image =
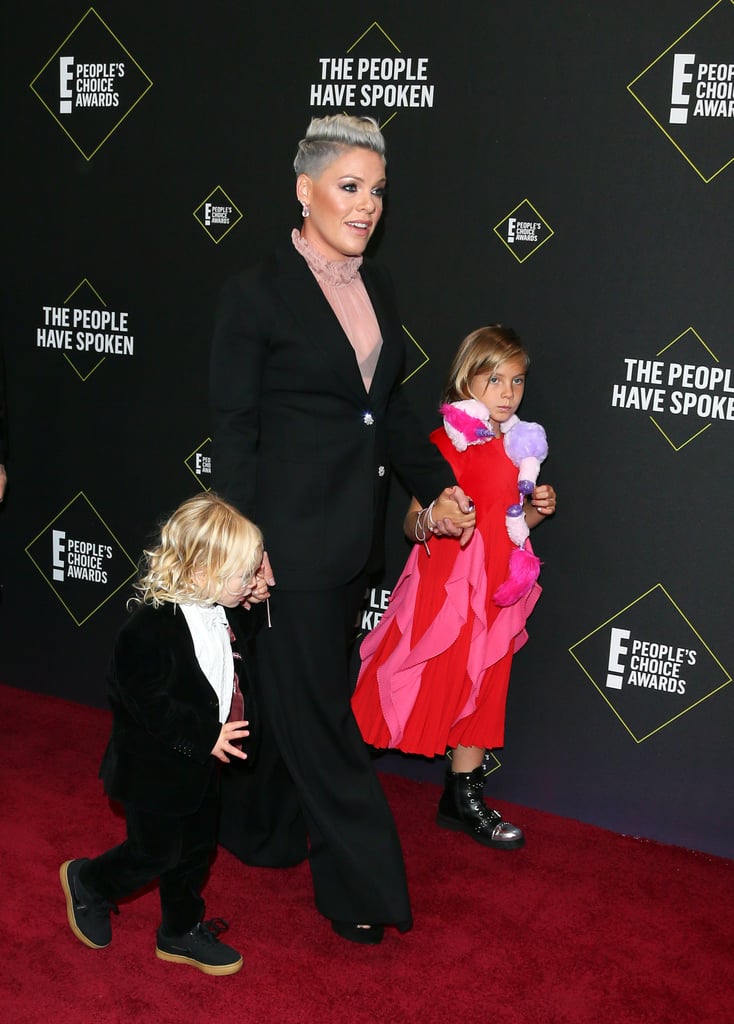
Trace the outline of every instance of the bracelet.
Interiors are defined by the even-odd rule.
[[[436,524],[433,518],[432,513],[433,509],[435,505],[435,500],[430,503],[427,509],[427,519],[429,524],[429,528],[432,533],[436,529]]]
[[[414,534],[416,541],[423,544],[427,554],[430,558],[430,550],[427,542],[431,533],[435,530],[436,524],[433,519],[432,512],[435,502],[434,500],[428,507],[419,509],[416,518],[414,526]],[[426,522],[430,523],[427,532],[426,528]]]

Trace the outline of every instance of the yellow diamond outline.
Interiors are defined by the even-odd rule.
[[[676,445],[668,436],[652,414],[649,418],[653,424],[673,449],[676,453],[681,450],[712,427],[713,423],[709,422],[680,445]],[[659,357],[691,331],[697,340],[715,362],[719,363],[719,359],[703,340],[693,326],[691,325],[656,353]]]
[[[369,26],[348,48],[345,52],[349,53],[371,32],[373,28],[377,28],[380,31],[387,41],[398,53],[402,52],[398,46],[381,26],[377,20],[374,20]]]
[[[100,360],[84,375],[79,371],[67,354],[63,352],[63,356],[82,382],[86,382],[89,378],[102,364],[106,360],[107,356],[102,356]],[[81,281],[64,300],[63,304],[67,305],[70,300],[82,286],[86,284],[89,289],[93,292],[103,307],[107,308],[107,304],[92,285],[88,278],[84,277]]]
[[[138,566],[131,558],[122,544],[106,522],[82,490],[80,490],[39,532],[28,544],[24,550],[52,591],[77,626],[81,627],[91,617],[135,576]],[[83,619],[79,620],[66,603],[44,571],[29,550],[39,539],[81,496],[93,513],[106,529],[120,550],[133,567],[133,571],[92,610]]]
[[[555,233],[530,200],[526,197],[517,204],[515,208],[505,215],[492,230],[511,253],[516,260],[521,264],[535,254]],[[547,229],[549,233],[545,239],[539,243],[529,252],[524,257],[520,258],[512,247],[508,243],[499,230],[502,226],[523,204],[527,204]]]
[[[635,93],[632,88],[643,76],[690,32],[695,28],[717,7],[727,0],[716,0],[712,7],[703,14],[692,24],[669,46],[663,51],[641,72],[628,84],[627,90],[661,131],[696,172],[704,183],[708,184],[734,161],[734,155],[707,179],[663,126]],[[734,0],[728,1],[734,5]]]
[[[668,726],[710,698],[731,683],[732,677],[725,668],[662,584],[657,583],[617,612],[570,647],[568,651],[597,691],[632,738],[638,745]],[[622,717],[590,674],[573,650],[582,644],[592,636],[603,629],[629,609],[647,597],[654,591],[659,589],[667,599],[721,670],[726,678],[720,685],[645,735],[638,738]]]
[[[369,26],[347,49],[345,53],[350,53],[374,28],[378,29],[382,34],[390,45],[395,49],[397,53],[403,53],[397,45],[379,23],[376,19]],[[397,115],[397,108],[386,120],[379,125],[382,132],[387,126]]]
[[[502,767],[502,763],[497,757],[492,750],[486,752],[495,763],[494,767],[487,768],[485,764],[484,777],[487,778]]]
[[[199,225],[216,245],[243,219],[243,214],[233,200],[222,186],[216,185],[193,212],[194,218]],[[232,206],[238,215],[223,234],[216,239],[211,233],[206,226],[202,222],[197,215],[198,212],[214,194],[218,189]]]
[[[150,89],[153,85],[153,81],[142,68],[94,8],[90,7],[33,79],[29,87],[34,94],[88,163],[129,115]],[[148,82],[148,85],[121,118],[103,138],[88,156],[76,141],[56,114],[48,105],[34,87],[36,82],[74,34],[90,13],[94,15]]]
[[[422,369],[427,365],[430,360],[429,356],[403,323],[402,328],[404,332],[419,351],[423,357],[423,361],[409,374],[400,383],[404,384]]]
[[[206,443],[212,443],[211,437],[207,437],[194,449],[189,454],[184,460],[184,464],[202,489],[207,493],[211,492],[211,487],[205,487],[200,479],[189,464],[189,460],[193,458],[201,449]]]
[[[485,756],[489,756],[494,762],[494,766],[487,768],[483,762],[483,774],[485,779],[502,767],[502,762],[497,757],[493,750],[485,750]],[[452,751],[447,749],[446,758],[449,763],[452,759]]]

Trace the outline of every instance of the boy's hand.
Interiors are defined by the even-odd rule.
[[[223,763],[231,763],[228,754],[244,760],[248,755],[232,743],[249,736],[248,721],[236,721],[234,722],[225,722],[222,726],[218,740],[211,752],[211,754]]]

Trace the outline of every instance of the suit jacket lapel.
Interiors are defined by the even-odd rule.
[[[180,652],[188,660],[191,677],[196,679],[201,686],[202,694],[210,698],[213,691],[210,683],[201,667],[196,654],[193,638],[185,617],[182,611],[173,603],[164,603],[158,611],[168,616],[170,620],[172,629],[177,637],[180,648]]]
[[[361,275],[378,321],[382,338],[382,346],[370,389],[370,395],[374,402],[387,388],[388,392],[393,386],[404,360],[404,339],[401,325],[396,313],[390,313],[386,304],[384,295],[369,264],[362,264]],[[400,329],[399,334],[396,330],[396,324]]]
[[[364,403],[366,393],[353,348],[314,276],[303,258],[292,248],[279,251],[277,255],[279,272],[276,282],[280,295],[308,340],[323,356],[325,368],[335,372],[343,383]]]

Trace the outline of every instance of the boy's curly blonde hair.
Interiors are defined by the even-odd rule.
[[[151,549],[144,551],[142,572],[134,586],[140,596],[136,600],[157,607],[164,603],[188,602],[209,605],[217,602],[223,593],[226,581],[234,575],[253,576],[261,563],[263,552],[263,538],[259,528],[216,494],[210,492],[197,495],[183,502],[162,526],[159,543]]]

